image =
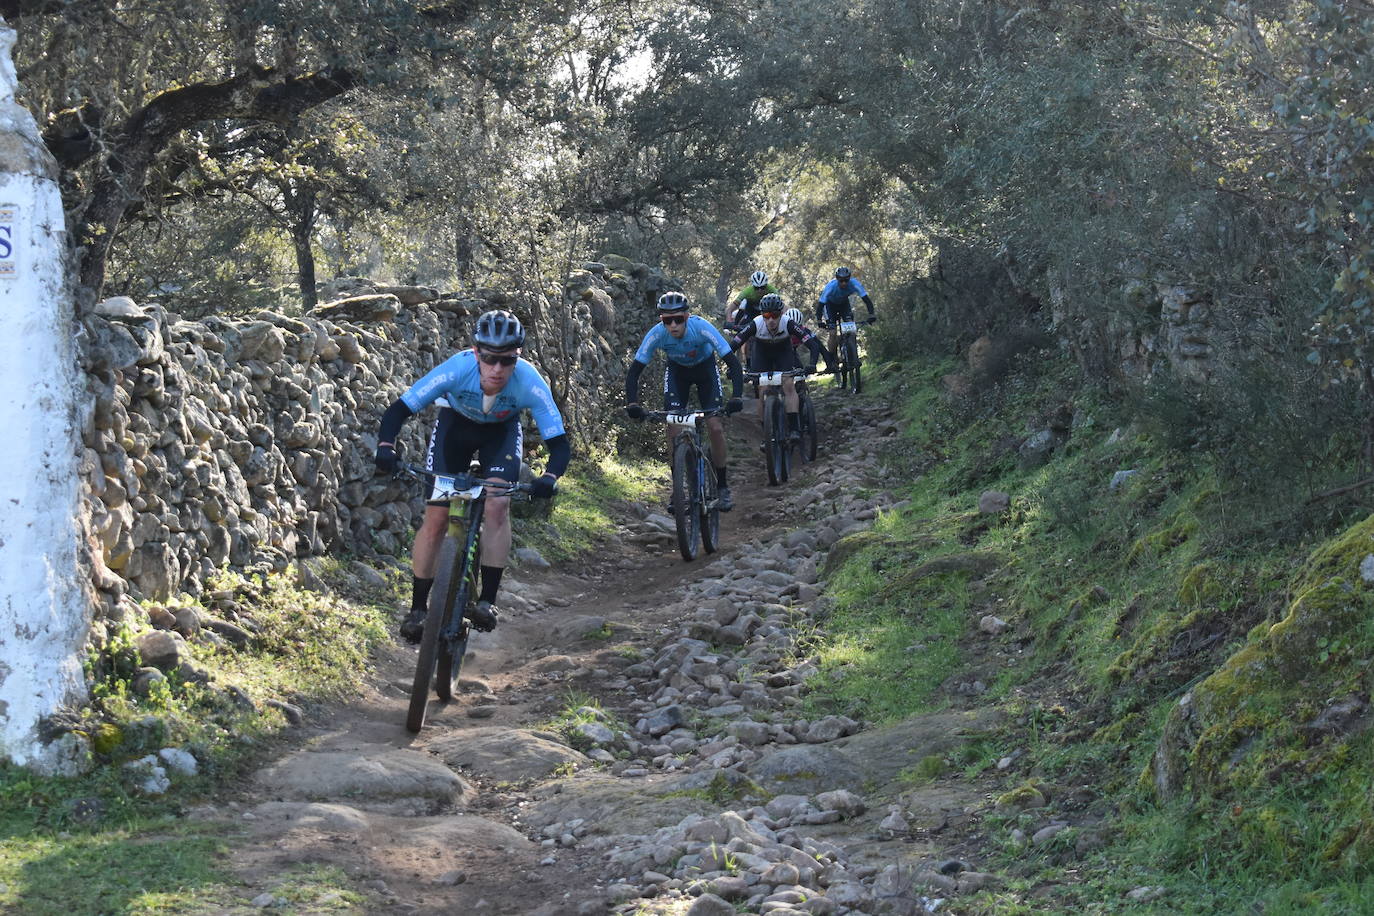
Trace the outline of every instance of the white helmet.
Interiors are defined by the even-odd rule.
[[[762,270],[756,270],[750,277],[750,281],[753,286],[757,288],[762,288],[768,286],[768,275]]]
[[[783,312],[783,322],[790,321],[800,326],[803,322],[803,317],[801,311],[796,308],[789,308]]]

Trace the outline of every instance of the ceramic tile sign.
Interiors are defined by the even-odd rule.
[[[0,205],[0,280],[18,278],[18,268],[17,259],[14,247],[15,227],[18,211],[18,207],[7,205]]]

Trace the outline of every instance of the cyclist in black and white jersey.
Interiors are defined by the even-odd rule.
[[[763,297],[760,304],[761,314],[744,327],[731,341],[732,351],[752,340],[748,369],[753,372],[786,371],[800,366],[793,344],[794,336],[811,351],[813,368],[823,358],[828,370],[833,362],[831,355],[812,331],[800,323],[800,311],[791,308],[785,316],[783,300],[778,294],[770,294]],[[799,405],[794,378],[788,377],[783,380],[783,390],[789,438],[800,438]],[[760,421],[763,415],[763,400],[759,399]]]

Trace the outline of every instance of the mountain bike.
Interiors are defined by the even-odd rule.
[[[824,328],[836,327],[839,337],[836,352],[838,363],[836,372],[840,380],[840,387],[849,390],[858,395],[862,391],[861,372],[861,360],[857,338],[857,323],[852,317],[832,323],[821,323]]]
[[[709,553],[715,551],[719,544],[719,509],[717,499],[717,479],[708,438],[701,435],[706,418],[725,415],[722,408],[710,410],[675,413],[660,411],[646,411],[644,418],[684,428],[674,437],[671,462],[672,482],[672,505],[680,553],[687,562],[696,558],[699,546]]]
[[[465,656],[470,628],[464,613],[472,599],[479,591],[480,536],[487,497],[496,496],[528,498],[529,485],[520,483],[487,482],[480,475],[480,467],[474,463],[468,474],[438,475],[412,464],[401,464],[401,473],[433,483],[432,500],[449,500],[449,523],[438,557],[434,581],[429,595],[426,618],[410,695],[406,726],[410,732],[417,733],[423,728],[431,683],[440,702],[449,702]]]
[[[744,378],[756,381],[764,398],[763,417],[763,442],[766,468],[770,485],[776,485],[786,482],[790,474],[792,445],[796,444],[789,441],[785,403],[781,387],[785,378],[804,378],[811,370],[797,369],[760,373],[747,371]],[[814,431],[814,411],[811,416],[812,427]],[[814,459],[814,444],[810,455]],[[805,461],[806,450],[801,449]]]

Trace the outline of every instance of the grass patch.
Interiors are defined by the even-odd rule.
[[[659,493],[667,472],[662,462],[649,459],[624,460],[611,456],[592,460],[575,460],[568,473],[559,483],[559,492],[551,512],[517,522],[516,533],[522,544],[535,547],[551,562],[565,561],[589,552],[606,533],[615,529],[614,510],[617,505],[632,501],[649,501]]]
[[[203,620],[224,620],[237,628],[242,644],[194,633],[187,637],[189,662],[148,683],[136,641],[148,623],[131,621],[108,635],[86,664],[92,694],[89,707],[56,723],[85,753],[87,771],[81,775],[45,777],[11,765],[0,768],[0,910],[27,913],[212,913],[247,904],[223,868],[233,837],[216,834],[214,826],[172,821],[184,805],[211,792],[253,765],[285,729],[284,714],[267,704],[274,699],[305,707],[350,696],[370,668],[372,653],[387,636],[386,620],[395,595],[377,580],[368,586],[339,561],[316,563],[316,571],[334,591],[328,594],[298,588],[293,573],[223,574],[212,581],[199,602],[183,595],[170,609],[195,608]],[[193,776],[167,770],[172,784],[164,795],[144,795],[124,763],[169,747],[191,752],[198,765]],[[341,891],[324,907],[351,906],[349,892]],[[147,614],[167,613],[169,609],[149,606]]]
[[[1348,527],[1366,514],[1352,503],[1302,508],[1301,483],[1275,479],[1257,496],[1208,453],[1181,451],[1172,437],[1144,434],[1100,387],[1083,383],[1072,364],[1051,353],[1037,353],[974,401],[949,405],[939,394],[949,363],[875,380],[874,389],[895,399],[906,428],[884,460],[891,480],[907,480],[905,510],[883,514],[871,530],[835,545],[825,569],[835,610],[805,647],[822,661],[806,702],[812,712],[841,711],[883,723],[953,703],[997,704],[1008,714],[1009,732],[994,742],[902,773],[912,785],[952,773],[983,774],[1000,753],[1024,747],[1016,768],[1063,785],[1091,785],[1119,811],[1102,852],[1080,855],[1074,830],[1032,855],[1008,847],[1005,867],[1036,879],[970,900],[967,912],[1111,911],[1128,906],[1135,912],[1365,912],[1374,863],[1374,729],[1368,729],[1374,601],[1358,567],[1374,550],[1374,522]],[[1047,464],[1028,466],[1016,448],[1031,432],[1059,428],[1061,441]],[[1157,751],[1172,734],[1179,801],[1156,799]],[[1028,891],[1052,882],[1064,862],[1073,862],[1073,879],[1028,909]],[[993,516],[976,511],[983,490],[1009,493],[1010,508]],[[1154,903],[1126,903],[1124,894],[1143,885],[1162,885],[1166,894]],[[980,633],[977,621],[990,613],[1011,624],[999,637]],[[983,680],[988,691],[970,699],[958,691],[966,672]],[[1206,707],[1191,718],[1178,710],[1185,695]],[[1333,719],[1326,730],[1302,729],[1325,714]]]

